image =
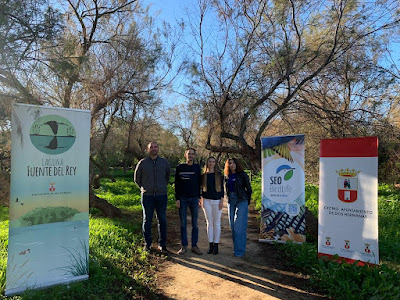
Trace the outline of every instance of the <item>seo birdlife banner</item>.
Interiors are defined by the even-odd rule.
[[[348,262],[360,261],[375,264],[379,264],[378,235],[378,204],[377,200],[378,190],[377,172],[378,168],[378,137],[366,137],[364,138],[327,139],[321,140],[320,153],[320,172],[318,250],[319,256],[329,256],[336,255]]]
[[[27,289],[42,288],[58,284],[88,279],[89,223],[89,167],[90,111],[66,109],[30,105],[14,104],[12,110],[11,189],[10,193],[8,257],[6,279],[6,296],[22,293]]]
[[[261,138],[262,150],[262,204],[259,242],[283,242],[292,241],[297,243],[301,243],[305,242],[305,188],[304,165],[304,135],[268,137]]]

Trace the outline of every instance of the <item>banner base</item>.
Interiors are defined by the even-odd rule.
[[[344,257],[333,255],[319,252],[318,254],[318,258],[321,258],[341,263],[353,264],[357,262],[356,266],[362,266],[366,265],[371,266],[377,266],[379,265],[374,263],[362,261]]]
[[[54,286],[64,284],[62,285],[66,285],[70,283],[82,281],[89,279],[89,275],[82,275],[80,276],[75,276],[69,279],[65,280],[46,283],[34,286],[21,288],[16,288],[8,290],[6,288],[5,295],[7,297],[21,294],[25,292],[25,291],[29,289],[34,290],[40,290],[48,288]]]

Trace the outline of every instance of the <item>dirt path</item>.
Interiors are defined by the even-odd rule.
[[[199,209],[199,241],[198,245],[204,254],[199,256],[189,251],[182,256],[176,254],[180,247],[179,223],[178,212],[171,213],[168,217],[168,246],[171,253],[166,261],[157,273],[157,286],[160,293],[172,299],[278,299],[327,299],[320,295],[308,292],[306,288],[308,284],[305,276],[288,271],[284,264],[280,261],[282,254],[275,245],[257,243],[259,230],[255,211],[251,212],[249,218],[248,237],[246,254],[243,258],[233,257],[233,248],[227,214],[227,208],[224,207],[222,218],[222,227],[221,238],[218,255],[207,254],[208,244],[206,232],[206,224],[203,211]],[[190,233],[191,225],[188,217],[188,233],[190,245]]]

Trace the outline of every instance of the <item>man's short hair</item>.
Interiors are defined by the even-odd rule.
[[[152,141],[148,143],[147,148],[147,149],[151,149],[150,148],[152,144],[157,144],[157,146],[159,146],[158,142],[154,141]]]
[[[186,152],[192,150],[196,153],[196,149],[192,147],[187,147],[185,151]]]

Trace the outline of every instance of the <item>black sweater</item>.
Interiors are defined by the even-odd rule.
[[[176,167],[175,184],[175,194],[176,200],[180,200],[181,197],[193,197],[200,198],[200,166],[197,164],[190,165],[186,164],[181,164]]]

